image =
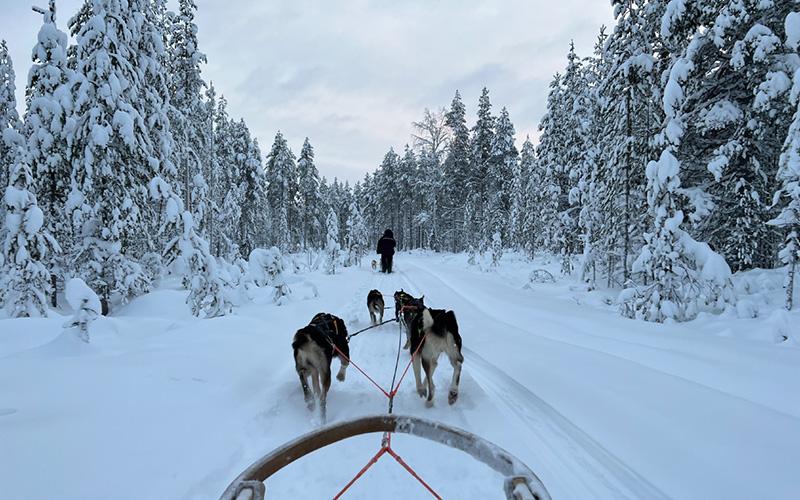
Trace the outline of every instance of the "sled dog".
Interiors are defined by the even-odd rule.
[[[333,357],[340,357],[340,368],[336,377],[340,381],[344,381],[346,369],[349,364],[349,349],[347,341],[347,330],[343,320],[333,315],[325,313],[317,313],[307,326],[302,328],[295,333],[292,344],[296,368],[300,381],[306,403],[310,412],[314,409],[316,402],[315,398],[319,400],[321,418],[324,423],[326,416],[326,404],[327,394],[331,384],[331,365]],[[313,388],[313,394],[309,387],[309,377]],[[343,353],[345,357],[340,356],[339,351]],[[338,351],[333,348],[334,344]]]
[[[406,342],[403,348],[408,349],[410,345],[410,332],[409,327],[414,316],[414,313],[420,311],[424,306],[424,295],[418,299],[405,292],[402,290],[394,292],[395,312],[395,317],[402,326],[406,332]]]
[[[412,353],[417,352],[412,362],[416,383],[417,392],[421,397],[426,398],[426,406],[433,406],[434,388],[433,376],[441,353],[446,354],[453,369],[453,373],[448,395],[448,402],[451,406],[457,400],[463,360],[462,349],[462,339],[459,333],[457,321],[454,312],[450,310],[423,308],[415,312],[410,325],[410,348]],[[424,370],[426,379],[424,386],[421,379],[420,367]]]
[[[371,262],[372,271],[377,270],[377,264],[378,266],[377,260],[374,260],[374,258]]]
[[[383,322],[384,307],[385,307],[383,296],[380,291],[373,289],[368,294],[367,303],[372,325],[376,325]]]

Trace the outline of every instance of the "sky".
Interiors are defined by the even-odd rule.
[[[412,122],[420,119],[425,108],[448,107],[457,88],[467,107],[469,121],[473,122],[481,87],[489,87],[494,114],[507,107],[521,145],[527,135],[537,141],[537,125],[544,112],[548,85],[554,73],[564,70],[569,42],[573,39],[579,55],[590,55],[601,25],[613,26],[611,0],[270,0],[196,0],[199,46],[209,59],[202,73],[228,101],[230,117],[243,118],[260,143],[263,154],[268,153],[276,132],[280,129],[297,155],[307,135],[315,149],[317,166],[324,177],[356,181],[377,167],[390,146],[400,151],[411,140]],[[7,40],[16,71],[18,102],[22,101],[31,52],[42,18],[29,9],[33,5],[47,6],[46,0],[0,0],[0,37]],[[66,22],[83,0],[57,0],[59,27],[66,32]],[[170,8],[177,8],[177,0],[170,0]]]

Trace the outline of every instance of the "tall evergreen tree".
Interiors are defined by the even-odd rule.
[[[319,174],[314,162],[314,151],[307,137],[303,145],[297,164],[298,180],[298,223],[301,229],[301,235],[300,244],[302,249],[315,248],[322,248],[324,243],[322,237],[323,222],[322,218],[323,210],[323,201],[320,195],[320,183]]]
[[[472,210],[473,220],[465,220],[465,237],[468,243],[483,250],[487,248],[492,235],[485,232],[485,226],[474,222],[485,220],[488,204],[488,192],[487,179],[495,132],[495,118],[491,113],[491,105],[488,89],[484,87],[480,96],[476,123],[472,129],[470,148],[471,157],[467,186]]]
[[[455,252],[464,248],[464,242],[461,232],[465,203],[470,164],[470,145],[469,130],[466,123],[466,109],[457,90],[446,116],[446,124],[450,130],[452,139],[443,166],[443,176],[445,180],[445,189],[442,208],[446,235],[444,235],[450,250]]]
[[[510,224],[513,193],[515,175],[518,175],[518,152],[515,145],[515,134],[514,127],[510,120],[507,109],[503,108],[497,121],[487,173],[487,186],[489,198],[486,214],[482,222],[485,226],[482,230],[482,234],[488,235],[498,231],[502,242],[512,243]]]
[[[10,172],[12,168],[17,154],[16,150],[23,142],[23,138],[19,132],[21,125],[16,107],[15,87],[15,74],[5,39],[0,41],[0,186],[4,187],[8,185]],[[0,210],[0,218],[5,212],[4,205]]]
[[[281,132],[277,133],[266,163],[266,172],[268,184],[267,195],[272,214],[272,221],[273,243],[283,251],[290,250],[293,242],[289,219],[294,210],[294,196],[293,187],[296,183],[296,171],[295,158]]]
[[[29,73],[26,94],[28,106],[24,121],[24,132],[33,178],[33,190],[37,195],[38,205],[46,215],[44,231],[60,243],[63,252],[49,252],[46,264],[51,273],[52,307],[56,306],[56,276],[63,276],[64,261],[60,257],[71,254],[73,231],[65,212],[70,175],[67,120],[72,111],[72,100],[69,83],[73,77],[72,71],[67,67],[66,51],[67,47],[67,36],[56,27],[55,0],[50,0],[48,9],[35,8],[43,17],[43,24],[39,32],[38,41],[33,50],[33,65]]]

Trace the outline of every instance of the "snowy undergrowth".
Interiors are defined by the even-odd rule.
[[[745,339],[799,346],[800,342],[800,331],[796,326],[800,321],[800,308],[790,311],[785,310],[785,291],[786,267],[775,269],[756,269],[733,274],[731,278],[736,299],[735,304],[728,305],[721,314],[700,313],[696,319],[685,324],[699,327],[699,332],[710,335],[733,336]],[[573,301],[577,304],[612,311],[619,311],[619,289],[606,287],[599,278],[594,289],[577,279],[577,271],[571,276],[562,276],[560,257],[540,253],[532,260],[518,252],[505,252],[500,266],[491,266],[491,256],[479,256],[473,265],[468,264],[469,258],[468,254],[459,254],[442,257],[443,262],[462,265],[477,272],[496,274],[510,284],[523,290],[532,290]],[[547,283],[551,275],[555,282]]]

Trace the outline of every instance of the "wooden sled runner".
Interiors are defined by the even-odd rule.
[[[408,434],[433,441],[461,450],[487,465],[505,477],[504,488],[506,498],[510,500],[551,500],[549,493],[536,475],[522,462],[501,448],[471,433],[436,422],[415,417],[394,415],[390,414],[364,417],[339,423],[313,431],[285,444],[254,463],[243,472],[230,484],[222,495],[220,500],[264,500],[266,491],[264,481],[286,465],[314,451],[339,441],[359,435],[371,433],[397,433]]]

